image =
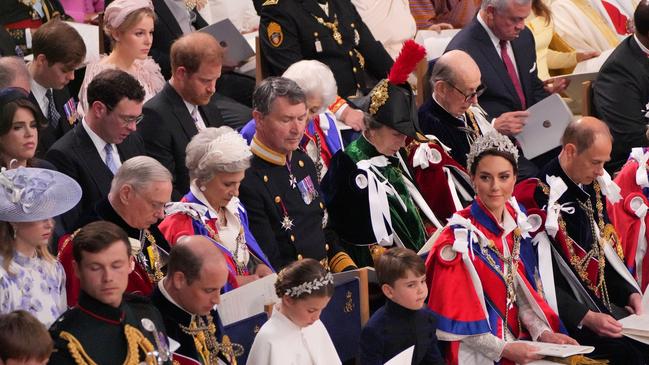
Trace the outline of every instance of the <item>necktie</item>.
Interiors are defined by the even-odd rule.
[[[60,116],[59,112],[57,111],[53,96],[52,89],[47,89],[46,94],[46,95],[48,102],[48,113],[47,117],[49,121],[50,124],[55,128],[57,127],[59,122]]]
[[[521,103],[522,109],[526,109],[526,102],[524,94],[518,77],[512,61],[507,51],[507,41],[500,40],[501,56],[505,65],[508,74],[513,84]]]
[[[204,123],[202,123],[200,118],[199,116],[199,112],[198,107],[194,107],[191,113],[192,118],[195,124],[198,131],[200,131],[204,129],[205,128]]]
[[[106,154],[106,158],[105,161],[106,165],[110,170],[113,174],[115,174],[118,168],[114,158],[113,152],[113,148],[111,144],[106,144],[104,148]]]

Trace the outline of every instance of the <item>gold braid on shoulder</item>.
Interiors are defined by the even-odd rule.
[[[123,365],[136,365],[141,364],[139,350],[146,354],[153,352],[154,348],[153,344],[136,328],[127,324],[124,329],[125,334],[127,341],[127,355]],[[63,331],[58,335],[64,340],[68,341],[67,347],[75,363],[79,365],[97,365],[86,352],[82,345],[76,337],[67,331]],[[147,356],[144,362],[148,365],[158,365],[157,360],[152,357]]]

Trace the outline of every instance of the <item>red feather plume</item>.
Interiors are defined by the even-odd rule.
[[[398,85],[406,82],[409,75],[416,67],[420,60],[424,58],[426,54],[426,49],[413,40],[407,40],[403,45],[399,55],[393,65],[388,76],[388,81],[394,85]]]

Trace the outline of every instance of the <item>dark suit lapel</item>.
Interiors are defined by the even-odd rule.
[[[113,177],[113,175],[103,161],[89,136],[81,124],[78,124],[73,130],[75,137],[75,141],[73,148],[78,157],[79,162],[84,165],[84,171],[89,174],[96,185],[102,196],[107,196],[109,187]]]
[[[211,103],[207,104],[207,105],[199,107],[199,110],[204,121],[207,127],[219,127],[225,125],[220,111],[216,106]]]
[[[481,52],[483,53],[484,58],[488,61],[494,72],[501,80],[503,85],[510,93],[514,101],[515,100],[520,100],[509,76],[503,61],[493,44],[487,32],[477,19],[475,16],[473,20],[469,26],[478,28],[476,31],[471,32],[476,40]]]
[[[190,114],[182,98],[168,82],[162,91],[168,100],[173,113],[184,132],[188,140],[198,133],[198,130],[193,119]]]
[[[183,35],[182,30],[176,19],[173,15],[171,11],[165,3],[164,0],[160,0],[156,1],[154,0],[154,4],[155,12],[158,17],[156,22],[156,26],[164,26],[168,27],[173,36],[177,38]]]

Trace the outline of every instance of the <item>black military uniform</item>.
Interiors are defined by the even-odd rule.
[[[227,364],[236,364],[234,357],[234,351],[228,337],[224,335],[223,326],[217,311],[213,309],[208,316],[197,316],[189,313],[172,302],[161,290],[160,285],[157,285],[151,298],[152,302],[163,316],[165,327],[168,328],[167,335],[172,339],[180,343],[180,347],[174,353],[193,359],[202,364],[216,364],[217,359]],[[201,343],[202,351],[197,351],[196,341]],[[182,363],[193,363],[190,361],[184,361],[180,358],[174,361]],[[210,348],[215,345],[219,348]]]
[[[17,0],[2,0],[0,3],[0,25],[7,28],[15,44],[22,46],[26,46],[25,30],[26,26],[20,26],[21,22],[31,20],[43,23],[52,19],[59,17],[64,20],[71,18],[65,14],[64,9],[58,0],[40,0],[43,10],[43,17],[30,5],[26,5],[23,1]],[[33,25],[29,25],[31,28]]]
[[[297,259],[312,258],[320,261],[324,264],[328,263],[332,271],[340,271],[354,266],[349,256],[340,249],[333,232],[323,229],[323,219],[326,213],[317,177],[316,169],[313,162],[307,154],[300,149],[293,151],[291,159],[287,164],[286,156],[273,151],[259,142],[255,136],[250,144],[253,155],[251,166],[247,171],[240,187],[240,198],[248,213],[250,228],[255,238],[275,269],[279,270]]]
[[[160,314],[156,308],[152,306],[147,298],[133,295],[126,295],[118,309],[98,301],[82,291],[78,305],[65,312],[50,328],[50,333],[54,341],[55,349],[50,358],[49,364],[53,365],[94,363],[99,364],[130,364],[137,365],[146,359],[147,353],[157,350],[156,341],[152,333],[143,328],[142,320],[146,318],[153,322],[161,339],[166,339],[165,328]],[[164,364],[171,364],[170,360]]]
[[[280,76],[291,64],[304,59],[311,59],[321,61],[331,69],[337,82],[339,96],[344,97],[354,96],[358,90],[365,95],[377,80],[386,77],[393,61],[380,42],[375,39],[363,21],[350,0],[328,0],[324,1],[328,9],[328,15],[316,0],[267,0],[261,4],[260,14],[261,18],[259,30],[262,54],[271,75]],[[375,82],[367,82],[367,76],[371,76]]]

